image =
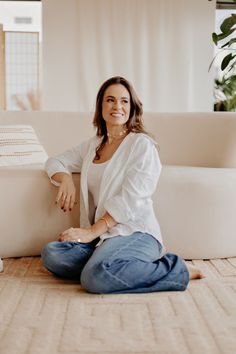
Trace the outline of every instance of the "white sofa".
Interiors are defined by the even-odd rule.
[[[236,114],[232,113],[145,113],[144,122],[147,130],[156,136],[159,146],[159,153],[163,164],[163,168],[158,187],[153,199],[156,212],[160,223],[165,244],[168,251],[177,253],[186,259],[202,259],[232,257],[236,256],[236,220],[235,216],[236,208]],[[0,257],[13,257],[39,255],[43,245],[47,242],[55,239],[59,232],[71,226],[78,227],[79,213],[78,205],[71,213],[65,214],[54,204],[56,188],[50,184],[42,166],[28,166],[12,168],[0,168],[0,193],[1,197],[0,214]],[[49,155],[59,153],[79,143],[94,133],[92,125],[92,113],[62,112],[0,112],[0,124],[29,124],[33,126],[39,138]],[[79,175],[74,175],[77,186],[79,185]]]

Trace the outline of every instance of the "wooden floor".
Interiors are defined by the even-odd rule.
[[[205,279],[191,281],[188,288],[185,292],[168,292],[144,294],[104,295],[93,295],[85,292],[74,282],[60,280],[54,277],[41,267],[40,258],[29,258],[24,258],[4,260],[5,271],[0,274],[0,354],[98,354],[152,354],[156,353],[201,354],[236,353],[236,258],[206,261],[196,261],[188,262],[198,265],[206,275]]]

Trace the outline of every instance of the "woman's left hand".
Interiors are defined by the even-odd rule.
[[[82,243],[88,243],[94,240],[97,237],[95,237],[90,229],[78,228],[71,228],[66,230],[60,234],[58,240],[62,242],[65,241],[74,241]]]

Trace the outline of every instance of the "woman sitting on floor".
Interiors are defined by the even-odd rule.
[[[190,267],[177,255],[165,252],[159,225],[153,210],[152,196],[156,188],[161,171],[161,166],[155,141],[148,135],[144,129],[142,121],[142,105],[130,83],[122,77],[113,77],[105,82],[101,87],[97,95],[96,108],[93,123],[97,130],[96,135],[73,149],[47,161],[46,169],[51,181],[59,187],[56,201],[65,212],[72,210],[75,202],[75,188],[71,173],[81,172],[80,228],[70,228],[59,235],[58,241],[52,242],[45,246],[42,252],[42,259],[45,266],[48,270],[61,277],[78,280],[87,291],[94,293],[138,293],[173,290],[185,290],[190,279],[203,277],[202,273],[195,267]]]

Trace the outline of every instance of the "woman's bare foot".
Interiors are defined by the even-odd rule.
[[[201,279],[205,277],[205,276],[200,269],[194,266],[187,264],[186,265],[189,272],[190,280],[195,279]]]

